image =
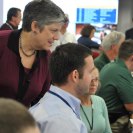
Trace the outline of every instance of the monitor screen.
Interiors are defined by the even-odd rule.
[[[76,23],[79,24],[95,23],[95,24],[99,23],[104,24],[117,24],[118,20],[118,0],[92,0],[94,1],[90,0],[84,0],[83,4],[84,2],[85,4],[80,5],[80,3],[77,7],[76,10]]]

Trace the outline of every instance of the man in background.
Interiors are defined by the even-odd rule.
[[[102,51],[99,56],[95,58],[94,63],[96,67],[97,67],[100,72],[101,70],[107,63],[112,62],[114,61],[118,54],[118,51],[121,44],[125,39],[125,35],[121,32],[113,31],[111,33],[105,36],[102,42]]]
[[[126,40],[129,39],[133,39],[133,27],[131,28],[126,30],[125,34],[126,38]],[[132,19],[132,24],[133,22],[133,17]]]
[[[30,113],[28,111],[26,107],[25,107],[21,104],[14,100],[8,99],[0,98],[0,133],[40,133],[39,129],[34,119]]]
[[[131,72],[133,71],[133,40],[127,40],[122,43],[119,49],[118,57],[115,62],[110,63],[106,65],[105,66],[100,72],[100,76],[101,88],[98,90],[97,95],[101,96],[104,99],[108,109],[109,117],[110,122],[112,131],[114,133],[131,133],[129,132],[131,128],[128,127],[129,117],[130,115],[130,118],[133,118],[133,77]]]
[[[0,30],[13,30],[18,29],[18,25],[20,24],[21,18],[21,10],[18,8],[13,7],[9,9],[7,15],[7,19],[6,23],[3,24],[0,28]]]

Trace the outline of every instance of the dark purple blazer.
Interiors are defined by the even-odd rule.
[[[34,63],[32,68],[28,74],[25,73],[25,69],[22,65],[21,63],[21,59],[19,53],[19,38],[21,31],[22,30],[12,31],[6,30],[4,31],[0,31],[0,97],[10,98],[15,99],[19,101],[28,107],[29,106],[33,103],[36,103],[45,93],[49,88],[51,80],[48,68],[48,61],[50,53],[51,52],[42,51],[38,51],[35,63]],[[28,82],[28,86],[27,84]],[[23,95],[22,93],[23,91]]]

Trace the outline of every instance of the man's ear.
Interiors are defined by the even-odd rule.
[[[77,82],[79,79],[79,72],[77,70],[73,70],[71,74],[71,77],[74,82]]]
[[[37,34],[35,33],[39,33],[39,29],[37,21],[33,21],[31,24],[31,31],[32,29],[33,33]]]

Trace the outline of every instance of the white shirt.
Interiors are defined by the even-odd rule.
[[[55,50],[56,47],[62,44],[65,44],[69,42],[73,43],[77,43],[75,35],[71,33],[66,31],[64,34],[60,34],[60,39],[59,40],[55,40],[50,49],[51,51]]]

